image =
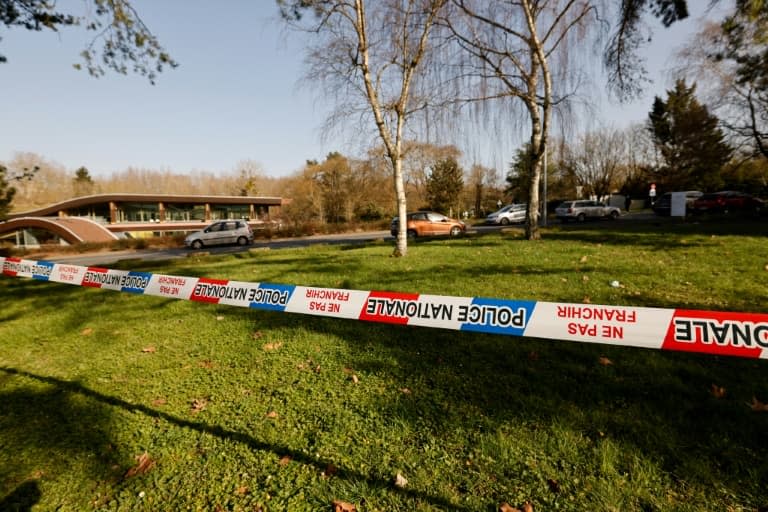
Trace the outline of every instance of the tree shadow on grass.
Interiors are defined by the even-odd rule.
[[[34,480],[29,480],[19,485],[14,491],[7,495],[4,499],[0,500],[0,511],[15,512],[27,512],[31,511],[33,506],[38,503],[42,495],[40,491],[38,482]]]
[[[115,306],[115,300],[123,301],[119,306],[126,316],[133,314],[144,314],[164,308],[168,303],[177,302],[177,299],[145,296],[133,305],[129,299],[131,294],[111,290],[90,288],[54,282],[12,277],[0,282],[0,294],[10,298],[19,297],[28,305],[26,309],[12,314],[5,313],[4,317],[0,316],[0,320],[17,320],[33,314],[38,321],[50,313],[62,312],[62,305],[76,304],[78,306],[70,308],[71,313],[66,324],[67,329],[76,329],[88,323],[89,319],[99,316],[100,311],[111,311]]]
[[[253,450],[270,451],[279,457],[288,456],[294,461],[314,467],[320,472],[325,471],[332,462],[338,468],[334,477],[366,482],[372,489],[384,489],[427,502],[442,509],[451,510],[468,510],[464,507],[450,503],[439,497],[427,495],[418,491],[395,487],[391,481],[376,479],[327,460],[319,460],[304,453],[287,447],[263,442],[243,432],[228,429],[218,425],[184,419],[140,404],[136,404],[88,388],[79,383],[35,374],[14,368],[0,367],[0,371],[7,376],[19,376],[52,386],[51,390],[42,394],[22,392],[15,396],[0,396],[0,400],[18,404],[6,413],[10,416],[20,413],[7,427],[0,421],[0,431],[9,437],[37,448],[53,447],[62,451],[64,456],[73,450],[85,450],[108,442],[100,426],[105,422],[93,421],[94,414],[74,409],[66,404],[84,397],[92,408],[95,403],[99,415],[108,414],[110,407],[117,407],[130,412],[139,413],[174,425],[242,444]],[[7,481],[6,475],[15,472],[10,464],[4,461],[0,465],[0,481]],[[37,407],[28,410],[23,404],[31,398]],[[104,460],[100,467],[103,472],[109,471]],[[58,433],[59,439],[50,439],[51,432]],[[0,405],[0,412],[5,412]]]
[[[73,463],[88,477],[102,479],[116,463],[109,434],[111,414],[104,405],[68,393],[57,386],[39,385],[28,387],[14,387],[7,391],[0,391],[0,439],[5,447],[3,456],[0,460],[0,504],[0,510],[27,510],[42,497],[37,481],[41,478],[46,478],[50,471],[62,467],[72,467]],[[9,379],[15,372],[6,372],[0,376],[0,384],[14,384]]]
[[[657,351],[645,349],[465,333],[433,329],[372,324],[361,327],[359,322],[330,319],[298,320],[276,315],[259,315],[260,327],[295,325],[344,340],[350,353],[348,365],[366,381],[366,375],[384,375],[410,391],[406,394],[381,394],[376,409],[382,418],[397,417],[418,429],[427,426],[437,439],[456,431],[473,432],[479,423],[492,430],[508,424],[561,425],[598,442],[606,436],[644,455],[673,477],[703,486],[716,485],[729,489],[733,496],[754,492],[765,504],[768,494],[757,489],[768,480],[768,461],[764,460],[764,433],[768,428],[768,415],[752,411],[748,405],[753,396],[768,402],[768,382],[764,379],[765,363],[746,359]],[[725,397],[713,396],[714,385],[728,390]]]

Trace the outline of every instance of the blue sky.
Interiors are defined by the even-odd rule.
[[[161,73],[154,86],[141,76],[108,74],[98,80],[72,68],[92,34],[74,28],[57,33],[3,30],[0,51],[10,61],[0,66],[0,161],[10,161],[16,152],[32,152],[74,171],[83,165],[96,177],[133,166],[184,174],[194,171],[231,172],[242,159],[258,161],[268,176],[286,176],[301,168],[307,159],[322,159],[328,152],[337,150],[353,155],[359,150],[340,139],[323,141],[321,127],[329,108],[305,88],[298,88],[303,56],[300,34],[283,34],[274,0],[228,0],[225,4],[203,0],[134,0],[134,5],[142,18],[181,66]],[[642,99],[620,107],[603,104],[603,122],[619,126],[645,119],[654,95],[663,95],[669,84],[661,74],[674,47],[680,44],[695,24],[692,20],[666,31],[653,24],[655,39],[647,51],[653,84]],[[509,162],[512,154],[500,157]]]

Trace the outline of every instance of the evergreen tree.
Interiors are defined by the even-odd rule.
[[[506,177],[506,181],[508,185],[504,193],[511,196],[515,202],[527,203],[529,192],[527,185],[530,181],[532,175],[533,157],[530,148],[530,143],[525,143],[523,147],[517,150],[514,161],[510,163],[509,171]]]
[[[5,166],[0,165],[0,221],[4,220],[9,212],[11,203],[16,192],[15,188],[11,186],[6,178],[7,170]]]
[[[4,220],[7,216],[11,209],[11,204],[15,196],[17,191],[14,187],[10,185],[10,181],[30,181],[40,169],[37,165],[30,169],[25,167],[22,170],[12,174],[4,165],[0,164],[0,221]]]
[[[652,109],[649,114],[648,126],[655,144],[664,162],[663,166],[657,170],[657,181],[663,189],[668,191],[677,190],[699,189],[706,191],[716,190],[722,186],[723,180],[721,174],[723,166],[730,160],[733,150],[725,141],[724,134],[718,126],[718,119],[709,113],[706,107],[700,104],[695,97],[695,85],[688,87],[683,80],[678,80],[672,90],[667,91],[667,101],[656,96]]]
[[[95,184],[86,167],[79,167],[77,170],[73,179],[73,191],[75,196],[80,196],[89,195],[92,193]]]
[[[432,171],[427,182],[427,198],[431,209],[441,213],[448,214],[459,211],[458,207],[460,195],[464,187],[463,172],[454,158],[447,158],[436,162],[433,166]]]

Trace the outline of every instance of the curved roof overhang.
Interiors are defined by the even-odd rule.
[[[60,218],[38,217],[19,217],[0,223],[0,234],[8,233],[20,230],[33,228],[46,230],[57,235],[62,239],[71,244],[86,242],[107,242],[117,240],[117,236],[98,223],[85,218],[72,217]]]
[[[248,204],[272,206],[279,206],[283,205],[283,199],[279,197],[226,196],[155,194],[123,194],[113,193],[111,194],[102,194],[80,197],[61,202],[38,209],[8,215],[9,219],[24,217],[36,217],[54,215],[63,210],[108,202],[153,202],[178,203]]]

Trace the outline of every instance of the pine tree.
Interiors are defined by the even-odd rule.
[[[10,185],[6,178],[7,172],[7,167],[0,165],[0,221],[5,219],[9,212],[11,203],[16,192],[16,189]]]
[[[695,97],[695,85],[688,87],[683,80],[678,80],[672,90],[667,91],[667,101],[656,96],[652,109],[649,114],[648,127],[664,162],[663,166],[657,170],[657,176],[660,187],[667,191],[696,189],[710,191],[720,188],[723,183],[722,168],[730,160],[733,150],[726,142],[717,117],[709,113],[706,107],[699,103]]]
[[[441,213],[448,214],[459,210],[458,206],[459,198],[464,186],[463,177],[463,172],[454,158],[447,158],[436,162],[433,166],[430,176],[427,182],[427,197],[431,209]]]

